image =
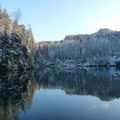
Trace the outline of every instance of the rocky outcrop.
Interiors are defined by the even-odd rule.
[[[31,58],[30,54],[28,54],[26,46],[22,44],[21,38],[16,34],[14,33],[9,34],[4,32],[2,33],[1,31],[0,36],[0,69],[4,70],[2,71],[9,70],[17,70],[30,69],[32,66]]]

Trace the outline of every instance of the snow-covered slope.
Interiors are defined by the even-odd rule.
[[[44,64],[48,64],[48,65],[52,63],[52,64],[65,63],[67,64],[67,61],[71,61],[70,64],[73,63],[77,66],[102,66],[115,65],[119,65],[120,51],[120,31],[114,31],[104,28],[106,29],[101,29],[97,32],[92,34],[80,35],[69,35],[64,38],[65,39],[61,41],[49,42],[43,42],[39,43],[39,47],[37,51],[36,52],[36,56],[35,58],[36,62],[43,65]]]

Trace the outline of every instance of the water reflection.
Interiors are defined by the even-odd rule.
[[[25,111],[27,108],[28,110],[31,105],[34,92],[34,84],[32,84],[32,81],[34,80],[30,79],[30,77],[29,72],[25,72],[23,73],[9,73],[4,75],[0,75],[0,120],[17,120],[17,112],[21,111]]]
[[[59,71],[61,70],[52,69],[46,68],[48,69],[42,69],[38,71],[34,72],[30,72],[16,73],[9,73],[4,75],[0,75],[0,120],[15,120],[19,119],[18,114],[22,112],[24,112],[31,108],[32,105],[33,95],[37,93],[38,91],[36,90],[40,89],[40,91],[45,90],[52,90],[60,90],[65,91],[67,95],[72,95],[70,96],[79,95],[77,96],[86,95],[95,96],[99,98],[101,101],[105,101],[109,103],[111,101],[115,99],[120,98],[120,74],[119,70],[109,69],[100,69],[80,70],[81,69],[73,70],[65,70]],[[92,107],[87,110],[93,109],[96,109],[96,106],[92,106]],[[108,107],[106,103],[105,105],[103,106]],[[61,92],[57,92],[58,95]],[[22,119],[20,119],[20,120],[24,120]],[[40,103],[35,103],[38,104]]]
[[[95,96],[99,98],[104,101],[109,101],[113,99],[118,98],[120,97],[120,74],[119,70],[109,69],[105,69],[101,68],[103,69],[99,69],[81,70],[80,69],[73,71],[59,71],[52,69],[54,70],[41,70],[35,74],[35,82],[38,86],[39,84],[39,88],[48,89],[60,89],[64,90],[67,94],[74,95],[90,95]]]

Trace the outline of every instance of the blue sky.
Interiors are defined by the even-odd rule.
[[[0,5],[1,3],[2,8],[6,8],[10,14],[19,8],[21,10],[22,14],[21,22],[26,25],[31,24],[36,41],[51,40],[59,40],[63,39],[66,35],[73,34],[77,34],[92,33],[96,31],[101,28],[109,28],[115,30],[120,30],[120,0],[0,0]]]

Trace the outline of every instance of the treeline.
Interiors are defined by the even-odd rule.
[[[107,29],[100,29],[99,31],[93,34],[87,35],[76,35],[66,36],[64,40],[60,41],[50,42],[48,41],[39,43],[39,47],[37,53],[36,51],[36,55],[35,59],[39,65],[42,64],[42,65],[47,63],[49,64],[53,63],[54,64],[59,63],[68,64],[72,64],[88,66],[109,66],[113,65],[115,66],[120,64],[120,32],[118,31],[114,31]]]
[[[22,44],[26,45],[28,52],[31,53],[32,49],[35,48],[35,42],[31,27],[30,28],[30,24],[27,28],[24,24],[19,24],[19,20],[21,16],[21,14],[20,10],[17,10],[17,11],[13,13],[13,20],[11,17],[8,13],[6,9],[4,9],[0,8],[0,30],[1,34],[3,32],[9,34],[14,33],[18,35],[19,35],[20,39],[21,37],[22,43]]]

